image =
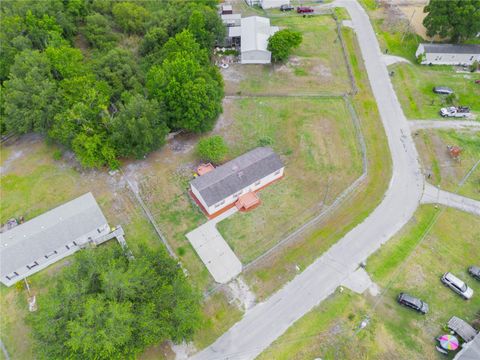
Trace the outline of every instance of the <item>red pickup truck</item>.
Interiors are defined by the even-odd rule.
[[[302,7],[297,7],[297,13],[301,14],[308,13],[313,13],[314,11],[314,9],[310,7],[306,7],[300,6]]]

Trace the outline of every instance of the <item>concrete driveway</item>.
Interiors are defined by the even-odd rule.
[[[220,221],[233,214],[237,211],[236,206],[216,218],[209,221],[187,234],[186,236],[216,282],[223,284],[227,283],[241,273],[242,269],[242,265],[240,261],[233,252],[216,228],[216,224]]]

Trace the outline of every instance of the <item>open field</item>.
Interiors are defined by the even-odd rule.
[[[406,116],[411,119],[427,119],[440,118],[439,111],[441,107],[449,106],[444,95],[435,94],[432,90],[434,86],[447,86],[453,89],[458,98],[457,105],[469,106],[474,114],[480,117],[480,85],[474,82],[480,78],[480,73],[456,73],[452,67],[442,66],[427,66],[404,64],[395,64],[388,68],[396,73],[392,79],[396,92]]]
[[[259,357],[262,359],[309,359],[319,357],[323,359],[442,359],[442,355],[436,352],[434,338],[444,333],[443,326],[451,316],[456,315],[471,323],[477,318],[477,326],[480,326],[480,295],[480,283],[466,274],[466,267],[478,260],[480,228],[480,218],[450,209],[443,211],[425,238],[424,234],[440,211],[432,206],[422,206],[408,225],[379,251],[369,258],[367,268],[373,279],[380,287],[381,295],[373,296],[369,294],[357,295],[348,290],[338,291],[300,320]],[[441,284],[440,277],[445,271],[452,271],[467,282],[476,292],[473,299],[467,302]],[[424,316],[397,304],[396,297],[401,290],[426,300],[430,307],[430,312]],[[363,330],[357,331],[359,324],[367,316],[371,317],[370,324]]]
[[[480,166],[471,174],[462,187],[458,188],[459,184],[472,167],[480,160],[480,134],[476,132],[445,130],[425,130],[419,131],[415,138],[416,143],[426,174],[430,174],[429,182],[448,191],[455,192],[468,197],[480,200]],[[458,145],[463,149],[459,160],[455,160],[450,156],[447,146]]]
[[[356,225],[365,219],[381,200],[389,181],[390,175],[390,156],[383,129],[372,93],[370,88],[354,33],[351,29],[342,29],[349,55],[349,60],[352,66],[359,91],[352,99],[356,111],[360,119],[362,131],[366,140],[369,173],[365,182],[340,206],[332,212],[314,229],[297,238],[296,241],[284,247],[278,252],[246,272],[244,276],[252,289],[260,299],[267,297],[296,275],[297,271],[296,266],[303,269],[310,264],[333,244]]]
[[[235,64],[227,69],[221,69],[225,80],[225,90],[227,94],[291,95],[302,94],[342,94],[350,90],[348,75],[340,43],[337,37],[335,21],[328,15],[303,18],[299,16],[272,18],[271,23],[282,28],[287,28],[299,31],[303,34],[303,41],[299,48],[295,49],[287,64],[271,65],[247,65]]]
[[[262,98],[258,99],[242,99],[234,102],[229,110],[235,120],[229,133],[233,135],[228,140],[232,142],[232,152],[239,155],[247,148],[254,148],[263,139],[273,139],[272,148],[280,154],[286,166],[284,178],[260,192],[262,205],[253,211],[246,213],[238,213],[218,224],[218,228],[243,263],[247,263],[269,249],[285,236],[321,210],[323,206],[331,204],[341,191],[348,187],[362,173],[361,153],[350,114],[342,99],[274,98]]]

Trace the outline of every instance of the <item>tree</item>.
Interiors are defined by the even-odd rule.
[[[443,38],[449,38],[456,43],[466,39],[475,37],[480,31],[480,0],[451,0],[447,1],[441,0],[430,0],[429,4],[424,8],[424,12],[429,14],[423,19],[423,24],[427,30],[427,35],[431,37],[438,35]]]
[[[90,15],[85,18],[86,25],[83,31],[84,35],[87,40],[91,45],[100,49],[105,49],[110,48],[114,46],[117,40],[117,36],[112,30],[108,19],[100,13],[95,13]]]
[[[272,61],[277,62],[285,61],[290,55],[293,49],[297,47],[301,44],[302,40],[302,34],[296,31],[291,30],[287,29],[282,30],[278,31],[272,36],[268,40],[268,45],[267,49],[271,51]]]
[[[127,2],[122,2],[114,5],[112,11],[115,21],[125,32],[130,33],[138,33],[140,34],[144,32],[146,19],[148,18],[148,14],[147,10],[143,7],[133,3]]]
[[[197,146],[197,152],[202,160],[217,163],[221,162],[225,157],[228,152],[228,148],[224,140],[221,136],[216,135],[200,140]]]
[[[45,52],[50,63],[53,77],[57,80],[62,80],[66,78],[71,78],[78,75],[85,73],[85,67],[83,61],[83,56],[80,50],[73,48],[69,46],[62,46],[60,47],[48,47]]]
[[[199,307],[200,297],[189,284],[182,270],[174,260],[169,257],[163,249],[153,250],[141,247],[133,260],[129,260],[118,246],[102,246],[95,249],[87,249],[76,253],[73,263],[64,269],[54,286],[45,294],[38,298],[39,311],[28,315],[28,321],[32,325],[36,348],[36,354],[39,359],[64,359],[67,353],[69,359],[133,359],[149,345],[168,340],[177,342],[190,339],[199,325],[200,319]]]
[[[99,80],[105,80],[110,86],[112,90],[112,101],[114,102],[120,99],[122,92],[129,91],[135,89],[141,90],[141,75],[140,70],[133,55],[130,51],[120,48],[115,48],[99,56],[93,63],[93,69]]]
[[[120,156],[133,156],[139,159],[151,151],[156,149],[165,143],[165,138],[169,131],[161,112],[158,103],[154,100],[148,100],[140,95],[133,95],[126,105],[120,109],[119,115],[114,118],[112,126],[112,140],[117,151]]]
[[[147,76],[147,86],[150,96],[158,101],[166,116],[168,126],[172,129],[177,130],[182,129],[193,132],[204,132],[212,129],[215,121],[221,112],[221,102],[223,94],[223,85],[220,78],[215,78],[209,71],[219,71],[204,68],[195,60],[179,56],[171,60],[165,60],[161,66],[153,66]]]
[[[48,130],[57,108],[58,103],[57,86],[51,74],[51,68],[47,56],[43,53],[36,50],[24,50],[15,57],[15,61],[10,70],[10,79],[4,82],[4,100],[5,124],[7,131],[21,133],[25,133],[33,131],[44,133]]]

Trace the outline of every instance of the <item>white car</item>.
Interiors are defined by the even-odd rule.
[[[468,107],[456,107],[452,106],[452,107],[441,108],[440,113],[441,117],[459,117],[464,118],[462,117],[467,117],[470,115],[470,111]]]
[[[455,292],[460,295],[465,299],[467,300],[472,298],[473,294],[473,290],[464,282],[449,272],[448,272],[443,275],[441,279],[442,283],[447,286],[449,287]]]

